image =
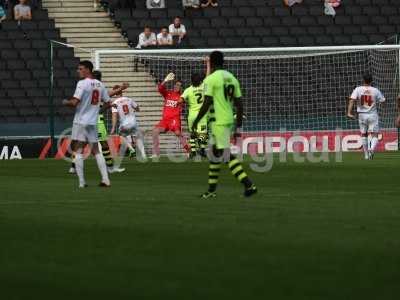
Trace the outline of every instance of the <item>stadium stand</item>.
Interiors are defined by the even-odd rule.
[[[219,6],[202,9],[183,8],[181,0],[166,0],[166,9],[148,10],[145,6],[145,1],[135,1],[105,0],[101,2],[109,12],[112,22],[105,13],[94,13],[91,0],[64,0],[66,10],[56,1],[44,1],[51,14],[41,8],[33,10],[33,20],[23,23],[28,39],[18,27],[15,21],[8,20],[3,23],[0,32],[0,123],[23,123],[40,122],[45,123],[49,114],[48,99],[49,80],[48,76],[49,62],[48,39],[71,43],[82,48],[108,48],[112,45],[119,48],[136,46],[139,33],[143,31],[144,25],[150,25],[157,33],[162,26],[168,26],[177,15],[181,16],[188,33],[187,41],[184,45],[190,48],[293,46],[362,44],[372,44],[384,41],[400,30],[400,3],[396,0],[345,0],[334,18],[324,15],[323,4],[321,0],[309,0],[289,8],[284,5],[282,0],[219,0]],[[104,76],[109,86],[129,78],[132,84],[128,94],[143,101],[142,107],[149,110],[142,123],[146,123],[146,128],[150,128],[159,116],[161,103],[153,82],[166,74],[153,74],[156,78],[150,77],[151,69],[141,66],[137,72],[120,61],[110,60],[104,67]],[[79,58],[89,58],[89,55],[70,48],[55,48],[54,63],[55,86],[54,93],[57,104],[62,99],[71,95],[76,80],[75,69]],[[61,121],[70,122],[72,110],[56,105],[56,118]],[[88,32],[79,30],[85,16],[77,18],[78,14],[85,14],[87,21],[84,25]],[[100,43],[102,35],[107,33],[111,36]],[[101,27],[101,32],[92,33]],[[91,13],[82,10],[93,9]],[[127,44],[119,35],[120,31]]]
[[[300,46],[317,45],[374,44],[380,42],[397,33],[400,29],[399,2],[395,0],[347,0],[342,2],[342,6],[337,9],[337,14],[335,18],[324,14],[324,7],[321,0],[309,0],[289,8],[284,5],[282,0],[221,0],[218,7],[212,7],[204,9],[183,9],[182,1],[172,0],[167,0],[165,9],[149,10],[144,7],[143,1],[135,1],[136,8],[125,8],[118,5],[118,1],[102,1],[108,4],[113,18],[117,26],[121,26],[122,34],[128,38],[132,45],[136,45],[138,35],[143,29],[143,25],[149,25],[155,30],[170,24],[173,18],[178,15],[183,17],[183,21],[188,31],[188,41],[187,46],[191,48],[236,47],[251,47]]]
[[[33,17],[32,21],[24,21],[20,28],[14,20],[8,20],[2,23],[2,29],[0,29],[0,116],[2,123],[36,123],[45,122],[49,113],[49,102],[48,98],[49,88],[49,39],[64,42],[55,26],[54,21],[49,19],[47,11],[42,9],[35,9],[32,13]],[[54,94],[60,99],[71,95],[74,89],[76,74],[76,66],[78,59],[74,57],[73,49],[64,47],[60,48],[56,47],[54,51]],[[55,111],[57,118],[62,121],[70,120],[73,112],[57,104]]]

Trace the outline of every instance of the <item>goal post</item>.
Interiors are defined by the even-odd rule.
[[[379,110],[382,133],[386,139],[380,150],[398,149],[398,131],[395,127],[395,120],[397,113],[396,100],[400,92],[400,45],[367,45],[363,46],[290,47],[284,48],[217,49],[225,54],[225,68],[237,76],[241,84],[246,117],[243,126],[244,134],[265,136],[272,132],[299,132],[330,133],[340,129],[353,134],[357,132],[358,123],[346,118],[346,107],[349,96],[354,88],[361,83],[363,73],[368,72],[372,74],[375,86],[383,92],[387,101]],[[190,85],[190,76],[192,72],[205,72],[204,57],[214,49],[165,49],[143,50],[95,50],[94,57],[95,68],[101,70],[105,60],[112,58],[120,58],[135,71],[137,64],[156,81],[161,79],[169,72],[174,72],[183,83],[185,87]]]

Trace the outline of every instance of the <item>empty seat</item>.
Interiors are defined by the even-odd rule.
[[[227,8],[221,9],[221,12],[220,13],[222,17],[236,17],[238,15],[238,11],[236,7],[231,7]]]
[[[239,37],[229,37],[225,39],[225,42],[228,47],[237,48],[245,47],[245,46],[242,39]]]
[[[212,28],[206,28],[201,30],[201,34],[202,36],[207,38],[208,37],[217,37],[218,35],[218,31]]]
[[[290,15],[290,10],[286,7],[275,7],[274,10],[274,15],[279,17],[288,16]]]
[[[17,88],[19,89],[8,89],[8,92],[7,90],[8,97],[16,98],[20,97],[24,97],[25,95],[25,91],[21,89]]]
[[[262,45],[267,47],[271,47],[278,46],[279,44],[279,39],[275,36],[266,36],[268,37],[263,37],[261,41]]]
[[[194,19],[193,22],[193,26],[197,28],[211,28],[209,19],[205,18],[201,18],[199,19]]]
[[[357,25],[365,25],[369,24],[369,18],[368,16],[364,16],[360,15],[361,16],[356,15],[358,16],[353,16],[353,19],[352,24]]]
[[[26,69],[26,65],[24,61],[22,60],[16,59],[18,60],[13,60],[9,59],[11,60],[7,60],[7,68],[10,70]]]
[[[279,36],[280,44],[280,45],[285,46],[292,46],[296,45],[297,41],[298,40],[294,37],[290,36],[281,36],[280,38]]]
[[[312,25],[316,25],[317,23],[317,21],[315,17],[309,16],[303,16],[305,17],[301,17],[300,20],[299,19],[301,25],[309,26]]]
[[[129,19],[132,18],[131,11],[129,10],[121,9],[117,9],[119,10],[115,10],[114,15],[115,20],[117,21],[121,21],[125,19]]]
[[[260,39],[258,37],[254,37],[254,36],[252,37],[244,37],[243,42],[245,47],[256,47],[260,46]]]
[[[281,26],[279,27],[273,27],[272,30],[272,34],[278,36],[290,35],[289,34],[289,29],[290,28]]]
[[[316,36],[315,39],[316,44],[319,45],[323,46],[328,45],[332,45],[333,41],[331,37],[332,36],[324,35],[320,36],[322,35],[318,36]]]
[[[210,48],[217,47],[223,47],[224,43],[224,40],[218,37],[210,37],[207,39],[207,43]]]
[[[364,8],[363,6],[362,14],[365,15],[371,16],[375,16],[380,14],[380,12],[378,8],[373,6],[365,6]]]
[[[353,44],[360,45],[364,45],[368,44],[369,41],[367,36],[365,35],[353,35],[351,39],[352,43]]]
[[[167,14],[165,10],[157,9],[152,9],[150,12],[150,18],[160,19],[161,18],[167,18]]]
[[[299,45],[304,46],[310,46],[315,45],[315,42],[313,37],[311,36],[299,36],[297,39]]]
[[[233,27],[241,27],[245,26],[245,19],[243,18],[230,18],[229,21],[229,25]]]
[[[334,20],[335,20],[335,24],[342,25],[348,25],[352,24],[352,20],[350,16],[336,16]]]
[[[237,36],[237,35],[234,29],[232,28],[220,28],[218,31],[219,36],[223,38],[228,37],[232,37]]]
[[[42,69],[44,66],[43,61],[39,59],[31,59],[26,62],[27,67],[31,70],[38,69]]]
[[[351,43],[351,36],[349,35],[341,35],[339,36],[335,36],[334,39],[334,43],[338,45],[350,45]]]
[[[229,27],[228,26],[228,20],[223,18],[214,18],[216,19],[211,19],[211,26],[215,28]]]
[[[262,26],[263,24],[263,19],[258,17],[248,17],[250,18],[246,18],[246,22],[247,26],[251,27],[255,27]]]
[[[31,74],[29,70],[15,70],[14,73],[14,78],[15,78],[19,81],[21,81],[26,80],[31,78]]]
[[[8,80],[2,80],[0,84],[3,89],[16,89],[20,87],[19,82],[19,80],[15,79],[9,80],[11,79],[6,79]],[[9,76],[8,78],[10,78]]]
[[[293,26],[289,28],[290,34],[290,35],[301,36],[307,35],[307,28],[305,27],[297,26]]]
[[[256,15],[260,17],[269,17],[273,16],[273,10],[270,8],[265,6],[263,7],[258,7],[256,11]]]
[[[253,32],[251,28],[248,28],[245,27],[241,28],[237,28],[236,31],[236,36],[239,37],[248,37],[253,35]]]
[[[251,7],[239,7],[238,11],[238,15],[242,17],[254,17],[256,15],[256,11],[255,8]]]
[[[31,44],[29,40],[14,40],[14,47],[20,49],[32,49]]]

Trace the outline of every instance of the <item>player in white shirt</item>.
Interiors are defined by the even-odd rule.
[[[142,133],[138,126],[136,118],[135,112],[140,110],[138,105],[135,101],[130,98],[122,96],[122,92],[116,96],[120,97],[113,101],[112,106],[112,127],[111,134],[114,134],[116,130],[116,126],[118,118],[120,124],[119,129],[119,133],[128,147],[131,153],[136,153],[135,148],[133,145],[133,136],[136,135],[136,142],[140,153],[141,159],[146,159],[146,155],[144,147],[144,138]],[[125,147],[121,146],[120,156],[123,158],[125,151]]]
[[[374,152],[379,141],[378,136],[380,130],[379,127],[379,119],[377,106],[385,101],[383,94],[376,88],[371,86],[372,82],[372,76],[366,73],[363,77],[363,85],[356,88],[351,95],[349,101],[347,115],[349,118],[356,119],[352,112],[353,107],[355,102],[357,105],[357,110],[360,129],[365,159],[369,160],[373,159]],[[372,135],[370,141],[368,141],[368,134]]]
[[[71,137],[74,147],[76,172],[79,178],[79,187],[83,188],[87,186],[84,176],[84,163],[83,150],[88,143],[91,147],[91,153],[95,156],[102,178],[100,186],[109,188],[110,184],[105,160],[103,156],[99,151],[98,142],[98,135],[97,122],[101,102],[104,102],[103,109],[110,107],[110,98],[104,85],[99,81],[93,78],[92,74],[93,70],[93,64],[89,61],[80,61],[78,71],[81,80],[77,83],[75,93],[71,99],[62,101],[64,105],[76,108]]]

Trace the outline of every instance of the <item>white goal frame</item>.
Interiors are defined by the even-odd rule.
[[[101,65],[101,55],[114,54],[136,55],[167,54],[189,54],[210,53],[215,50],[218,50],[224,53],[260,53],[260,52],[268,54],[280,53],[284,52],[288,53],[303,52],[315,52],[322,51],[326,52],[333,51],[351,51],[374,50],[399,50],[399,73],[400,71],[400,45],[351,45],[349,46],[320,46],[298,47],[282,47],[260,48],[241,48],[201,49],[151,49],[145,50],[139,49],[125,50],[103,49],[94,50],[94,65],[95,69],[100,69]]]
[[[261,47],[257,48],[223,48],[181,49],[128,49],[124,50],[108,49],[99,49],[93,51],[94,67],[99,70],[101,69],[101,64],[102,58],[112,55],[120,56],[125,55],[134,57],[158,55],[164,57],[168,57],[168,55],[175,56],[190,57],[191,53],[198,58],[201,54],[206,55],[216,50],[223,52],[225,54],[232,54],[231,56],[227,55],[232,61],[235,57],[236,52],[238,59],[242,59],[247,58],[245,54],[249,54],[248,58],[257,57],[267,57],[276,55],[277,57],[294,56],[317,56],[327,54],[332,54],[336,52],[353,52],[373,50],[391,51],[397,51],[397,72],[398,77],[394,84],[400,86],[400,44],[376,44],[374,45],[358,45],[336,46],[318,46],[296,47],[277,47],[265,48]],[[398,130],[398,137],[399,151],[400,149],[400,130]]]

